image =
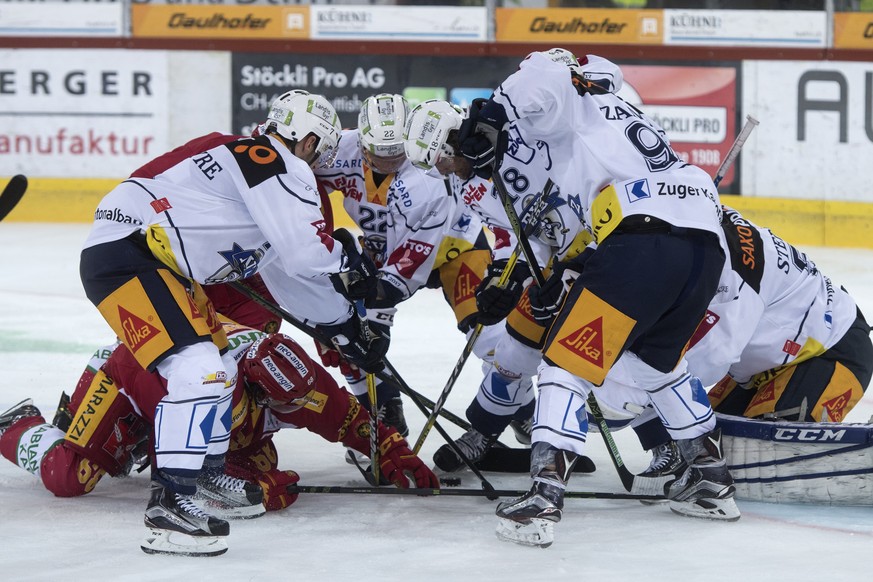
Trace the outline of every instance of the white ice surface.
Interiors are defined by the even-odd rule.
[[[255,520],[231,523],[230,550],[222,557],[197,559],[146,555],[139,550],[148,481],[145,473],[124,479],[104,479],[90,495],[75,499],[53,498],[35,478],[5,460],[0,460],[0,580],[247,580],[447,582],[457,580],[522,582],[572,580],[671,582],[767,581],[859,582],[873,580],[873,509],[741,502],[742,519],[735,523],[715,523],[674,516],[666,506],[644,506],[634,501],[568,499],[553,547],[545,550],[521,547],[496,540],[494,502],[472,497],[419,498],[394,496],[304,495],[290,508]],[[88,227],[81,225],[44,225],[0,223],[0,248],[4,248],[0,277],[0,411],[28,396],[50,417],[62,389],[70,393],[92,350],[113,340],[111,331],[82,293],[78,275],[78,253]],[[400,308],[389,358],[410,386],[435,400],[461,351],[464,338],[455,330],[449,310],[438,291],[424,290]],[[343,461],[343,449],[304,431],[286,431],[276,436],[281,468],[293,468],[302,475],[302,484],[361,485],[359,473]],[[873,251],[804,248],[834,281],[847,287],[868,315],[873,314]],[[573,477],[571,489],[619,492],[623,491],[599,437],[593,436],[588,452],[599,467],[594,474]],[[446,407],[462,416],[481,378],[477,361],[469,361]],[[642,470],[649,460],[629,430],[615,435],[623,457],[631,470]],[[527,476],[488,476],[497,488],[527,489]],[[851,412],[848,421],[864,422],[873,414],[870,395]],[[417,436],[425,418],[407,401],[406,410],[413,437]],[[433,430],[424,445],[423,457],[429,460],[442,438]],[[466,472],[463,486],[478,487],[477,479]],[[443,420],[445,428],[456,437],[461,431]],[[501,440],[513,443],[508,431]],[[287,325],[285,332],[301,335]]]

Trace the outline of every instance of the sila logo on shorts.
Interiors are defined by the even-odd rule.
[[[158,334],[159,330],[142,319],[120,306],[118,307],[120,323],[125,335],[125,343],[134,354],[146,343]]]

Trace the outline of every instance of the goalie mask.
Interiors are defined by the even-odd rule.
[[[409,115],[404,133],[404,146],[407,158],[420,169],[429,170],[437,165],[441,159],[450,158],[456,156],[457,140],[457,132],[464,118],[464,112],[460,107],[442,100],[428,100],[418,105]]]
[[[393,173],[400,169],[406,159],[402,136],[408,113],[408,104],[401,95],[384,93],[369,97],[365,100],[359,113],[358,124],[359,141],[363,156],[368,165],[376,171],[383,174]]]
[[[281,333],[275,333],[259,339],[248,349],[243,364],[243,373],[246,384],[256,401],[261,405],[286,404],[309,393],[315,386],[317,379],[316,365],[305,352],[302,347],[291,338]]]
[[[335,110],[325,97],[300,90],[295,90],[284,93],[274,101],[269,111],[265,125],[267,132],[272,131],[295,143],[313,133],[318,138],[314,161],[310,165],[317,168],[329,167],[333,163],[342,128]]]

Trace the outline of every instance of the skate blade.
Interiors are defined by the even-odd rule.
[[[221,501],[209,498],[199,493],[193,500],[196,505],[203,511],[209,515],[224,520],[236,520],[253,519],[262,516],[266,513],[266,509],[263,503],[252,505],[235,507]]]
[[[534,518],[530,519],[529,523],[522,523],[503,518],[498,518],[498,525],[495,533],[500,540],[527,546],[545,548],[551,546],[554,540],[554,522],[549,520]]]
[[[720,499],[710,498],[706,498],[690,502],[686,502],[670,501],[670,508],[673,512],[683,516],[718,521],[726,521],[730,522],[740,520],[741,514],[733,498]]]
[[[149,528],[148,533],[141,544],[141,548],[145,553],[155,555],[171,555],[193,557],[210,557],[224,554],[228,549],[227,542],[223,537],[209,536],[193,536],[179,532]]]

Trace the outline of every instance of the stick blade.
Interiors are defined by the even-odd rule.
[[[28,179],[23,175],[19,174],[12,177],[0,195],[0,222],[11,212],[21,199],[26,191],[28,184]]]

